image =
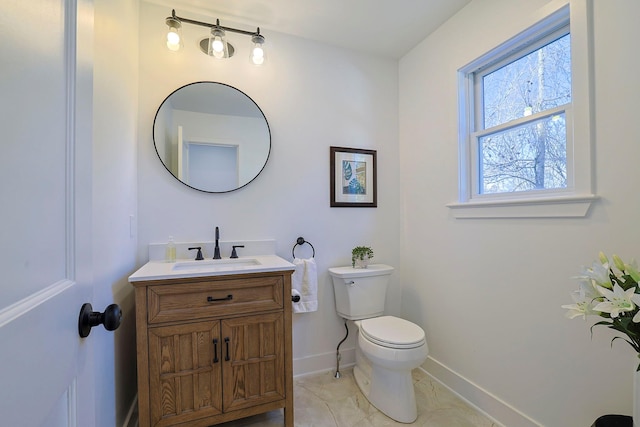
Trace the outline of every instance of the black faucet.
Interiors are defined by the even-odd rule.
[[[201,251],[201,247],[191,247],[187,249],[190,250],[197,250],[197,254],[195,260],[204,260],[204,258]]]
[[[219,244],[219,227],[216,227],[215,230],[215,241],[214,254],[213,259],[221,259]]]
[[[230,258],[238,258],[238,257],[237,253],[236,248],[244,248],[244,245],[233,245],[232,248],[232,252]]]

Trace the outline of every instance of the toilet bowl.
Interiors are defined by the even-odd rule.
[[[358,330],[354,375],[357,385],[371,404],[391,418],[401,423],[412,423],[417,417],[417,408],[411,371],[421,365],[427,359],[428,349],[424,331],[418,325],[401,318],[383,315],[387,283],[393,267],[381,264],[374,264],[365,269],[354,269],[350,267],[329,268],[333,281],[338,314],[347,320],[353,320]]]
[[[354,376],[359,387],[370,403],[391,418],[401,423],[412,423],[417,417],[417,407],[413,382],[411,371],[419,366],[425,361],[428,354],[428,349],[423,330],[416,325],[406,320],[391,316],[380,317],[353,322],[358,326],[358,344],[356,350],[356,364],[354,368]]]

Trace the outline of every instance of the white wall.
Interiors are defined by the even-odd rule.
[[[137,2],[129,0],[95,0],[94,90],[93,204],[94,280],[95,285],[93,307],[97,311],[102,311],[111,303],[119,304],[123,313],[122,324],[116,332],[108,332],[101,327],[93,329],[90,338],[95,343],[96,427],[122,427],[137,393],[135,362],[135,317],[133,301],[133,290],[126,278],[135,270],[136,246],[135,230],[137,185],[136,164],[138,52],[137,45],[131,40],[137,40],[138,12]],[[130,215],[133,215],[134,233],[130,234]]]
[[[548,1],[544,0],[475,0],[401,60],[399,72],[400,162],[403,214],[401,252],[403,279],[402,312],[426,329],[431,358],[424,367],[446,379],[453,388],[510,426],[546,425],[568,427],[589,426],[598,416],[609,413],[631,414],[632,373],[638,361],[630,347],[618,339],[610,349],[612,331],[596,328],[591,339],[589,328],[598,318],[585,322],[565,319],[560,305],[570,303],[569,293],[577,285],[572,278],[582,266],[595,261],[600,250],[627,258],[640,257],[638,218],[640,214],[640,199],[634,191],[639,180],[640,134],[636,118],[639,87],[635,82],[640,63],[635,44],[640,38],[640,3],[636,0],[594,1],[595,119],[595,186],[600,199],[585,219],[455,220],[445,205],[457,199],[457,70],[511,36]]]
[[[250,38],[229,33],[230,41],[236,49],[236,56],[224,61],[218,61],[201,53],[195,44],[206,35],[205,29],[184,24],[185,49],[177,53],[169,52],[162,43],[166,28],[164,20],[172,10],[141,1],[139,44],[140,60],[138,173],[139,227],[138,265],[147,261],[147,244],[163,242],[172,234],[178,242],[213,241],[215,227],[220,226],[222,240],[277,239],[277,254],[289,260],[297,237],[302,236],[315,246],[319,277],[319,312],[294,315],[294,373],[333,368],[335,361],[335,347],[344,334],[344,328],[334,309],[333,293],[327,267],[350,264],[350,251],[356,245],[371,245],[375,251],[377,261],[399,266],[399,234],[398,85],[397,62],[364,55],[269,31],[263,31],[267,41],[268,63],[262,67],[254,67],[248,61]],[[216,81],[233,86],[249,95],[260,107],[268,120],[272,136],[272,147],[269,162],[259,177],[241,190],[223,194],[202,193],[186,187],[171,176],[159,161],[153,147],[152,126],[156,110],[168,94],[184,84],[204,80]],[[329,208],[329,150],[330,146],[358,147],[378,150],[378,208]],[[397,273],[388,296],[390,312],[398,312],[400,304],[400,281]],[[218,18],[177,11],[178,15],[211,22]],[[353,335],[343,348],[353,349]],[[302,247],[297,255],[310,256]]]

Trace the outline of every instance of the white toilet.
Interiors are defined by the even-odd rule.
[[[333,280],[337,312],[343,318],[353,320],[359,331],[354,374],[358,386],[369,402],[392,419],[404,423],[412,423],[417,417],[417,409],[411,371],[422,364],[429,353],[424,332],[417,324],[392,316],[383,316],[388,280],[394,268],[383,264],[373,264],[364,269],[357,269],[350,267],[342,267],[328,268]]]

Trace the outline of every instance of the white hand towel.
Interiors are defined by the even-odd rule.
[[[317,270],[314,258],[304,259],[294,258],[293,264],[296,266],[292,276],[292,287],[299,292],[301,298],[299,302],[293,304],[293,309],[294,313],[300,313],[317,311],[318,307],[317,296]]]

